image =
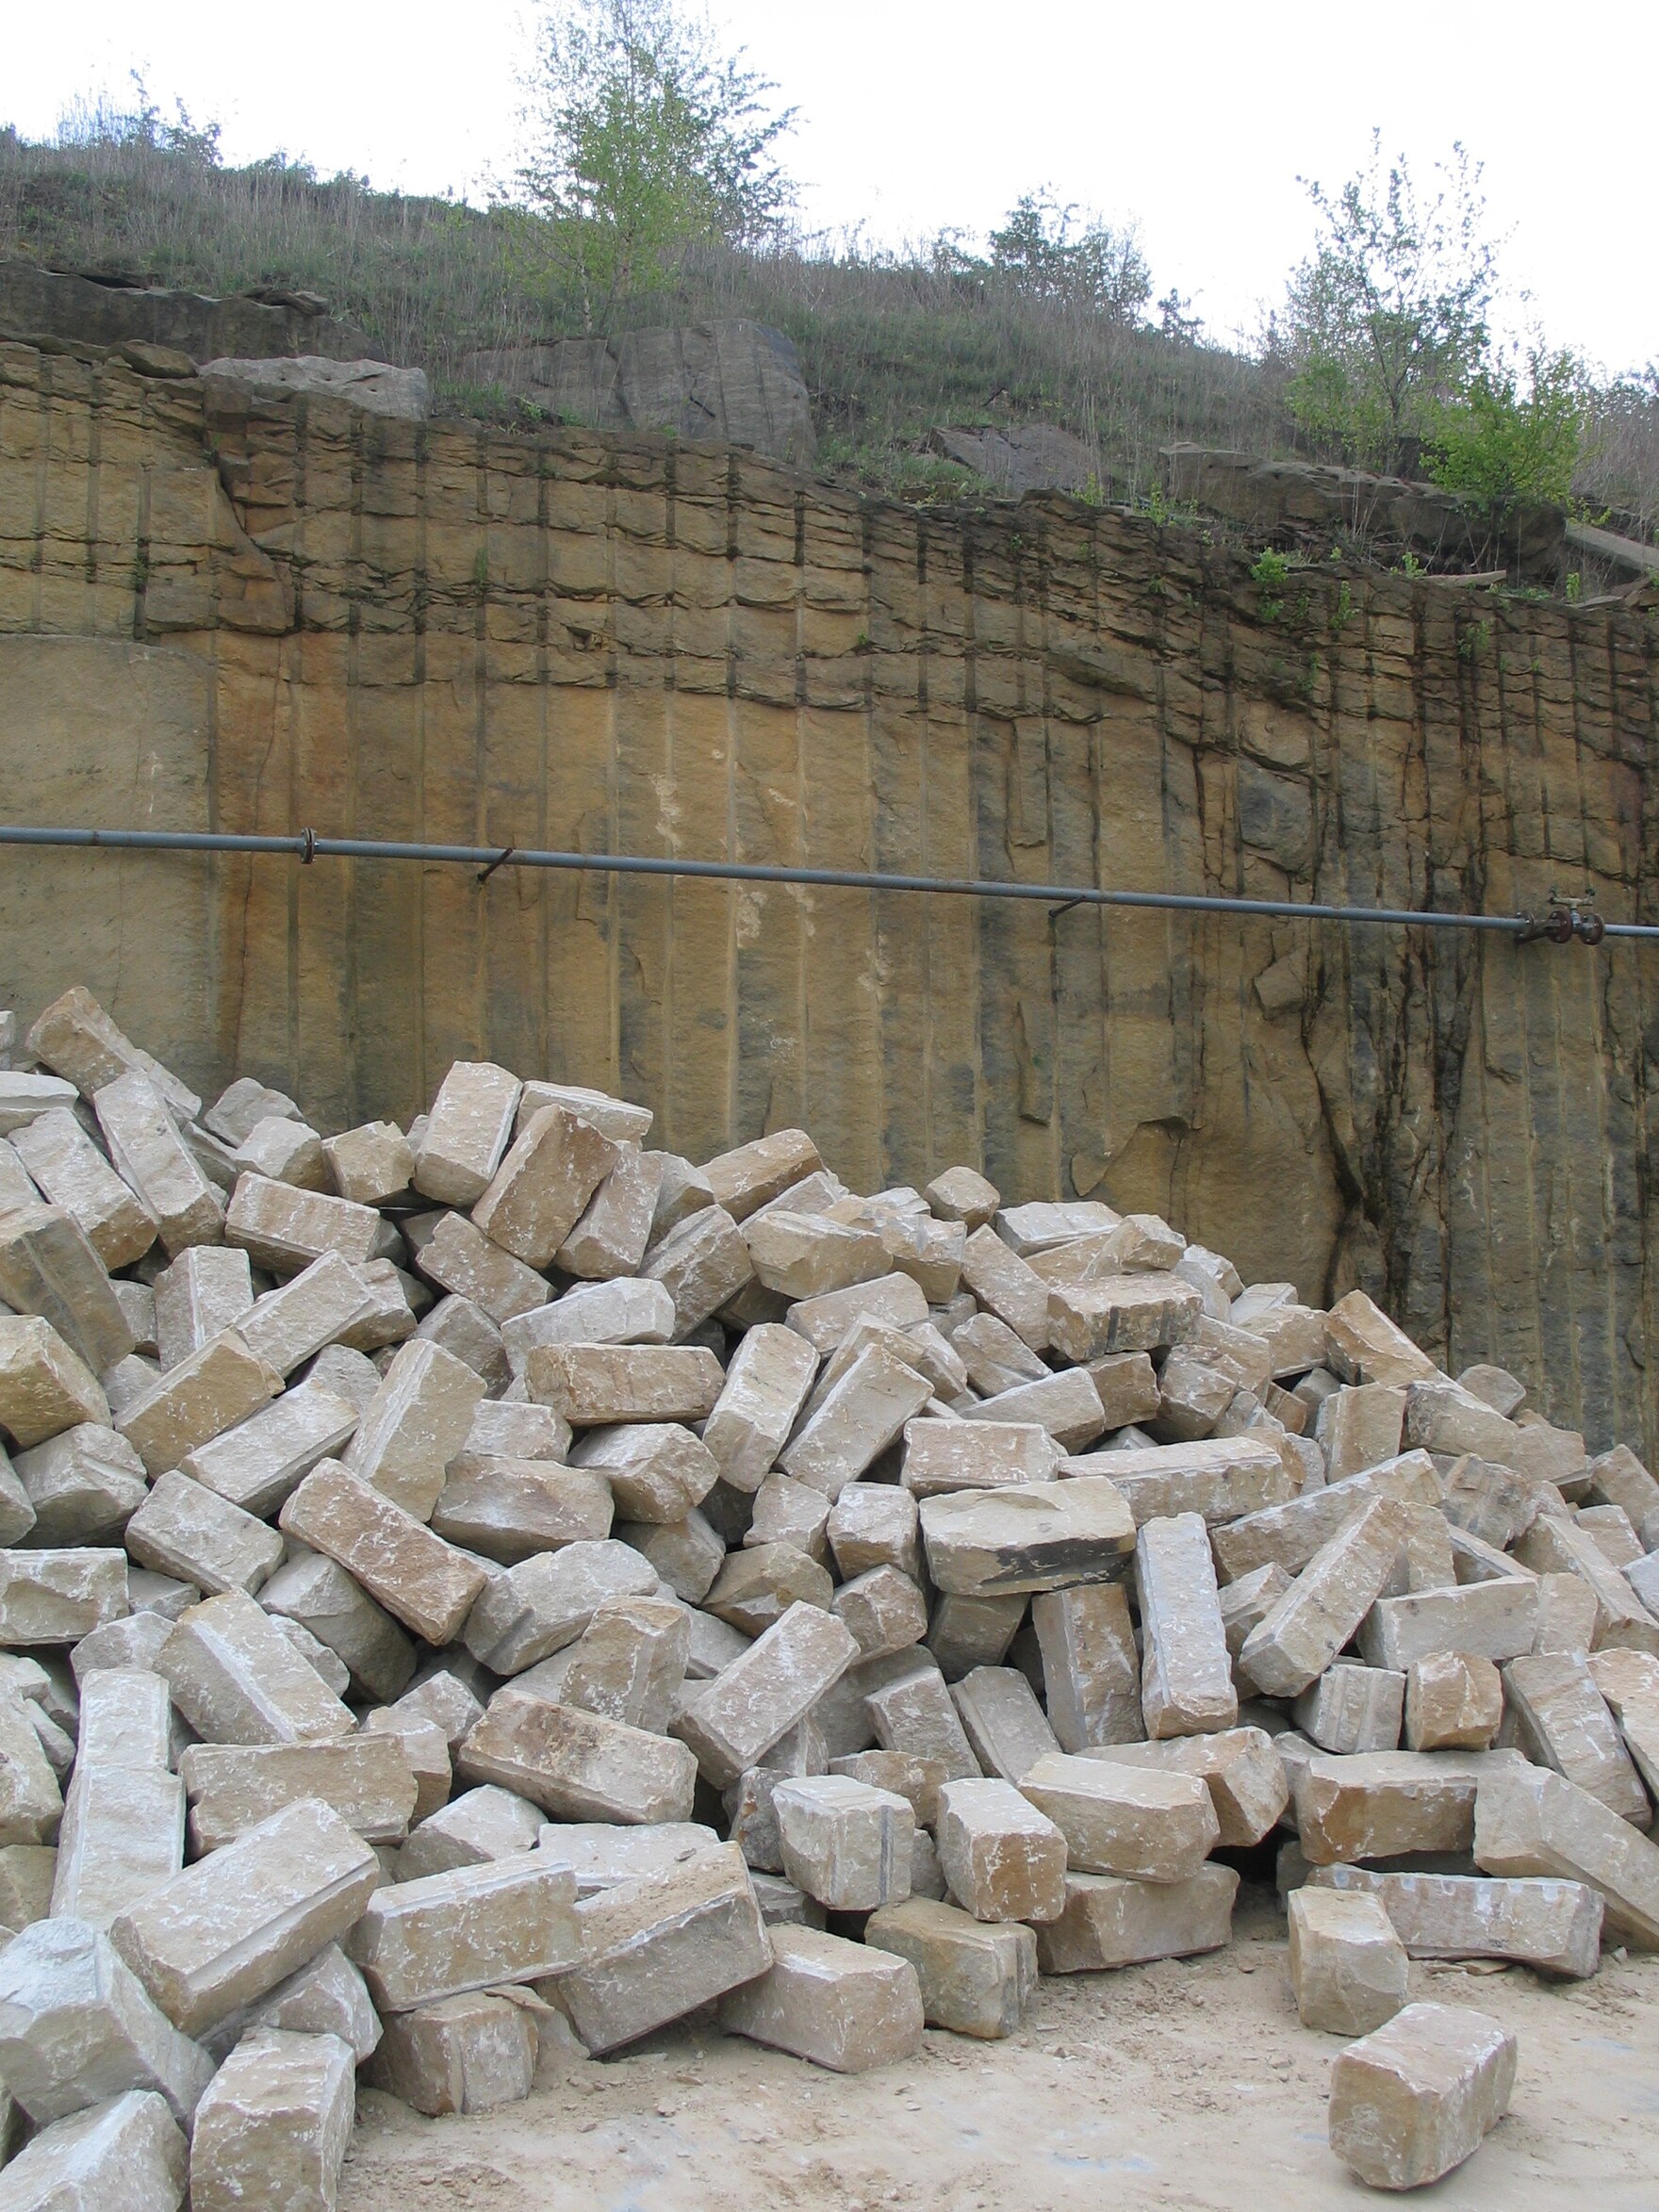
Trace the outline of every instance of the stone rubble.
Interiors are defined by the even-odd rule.
[[[27,1031],[0,1181],[0,2076],[38,2132],[0,2179],[5,2202],[221,2207],[255,2199],[331,2206],[350,2137],[353,2073],[426,2113],[485,2111],[529,2093],[541,2048],[608,2054],[705,2006],[725,2029],[839,2073],[898,2063],[930,2028],[981,2040],[1016,2034],[1042,1974],[1102,1973],[1225,1946],[1245,1855],[1277,1847],[1301,2019],[1353,2040],[1333,2065],[1330,2144],[1372,2187],[1417,2187],[1469,2156],[1509,2103],[1515,2042],[1481,2013],[1411,2002],[1410,1960],[1494,1960],[1583,1980],[1609,1942],[1659,1951],[1659,1486],[1629,1446],[1552,1429],[1497,1368],[1447,1376],[1359,1289],[1322,1312],[1142,1216],[1094,1202],[1010,1205],[970,1168],[867,1198],[846,1189],[802,1130],[774,1132],[700,1165],[647,1147],[649,1113],[604,1094],[457,1061],[417,1122],[316,1131],[288,1096],[246,1077],[207,1106],[75,990]]]

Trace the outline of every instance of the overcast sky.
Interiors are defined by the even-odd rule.
[[[1063,0],[1025,8],[960,0],[842,0],[811,8],[766,0],[713,0],[712,12],[802,114],[788,153],[809,224],[893,243],[952,226],[981,234],[1023,192],[1043,185],[1116,221],[1137,218],[1157,287],[1190,294],[1216,336],[1253,330],[1313,236],[1300,174],[1336,185],[1363,162],[1372,124],[1424,170],[1458,138],[1483,161],[1494,228],[1512,233],[1503,267],[1549,336],[1617,372],[1659,357],[1659,252],[1651,119],[1659,74],[1659,5],[1614,3],[1584,16],[1521,0],[1499,9],[1460,0],[1396,0],[1388,8],[1186,0],[1183,6]],[[128,70],[141,69],[154,97],[222,123],[226,158],[242,161],[280,147],[328,172],[349,166],[379,186],[476,195],[483,178],[510,170],[525,0],[406,1],[398,8],[292,0],[282,9],[134,8],[130,0],[74,0],[70,18],[12,0],[0,90],[0,120],[42,136],[75,97],[102,84],[124,95]]]

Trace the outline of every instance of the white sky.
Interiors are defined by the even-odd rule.
[[[1458,137],[1483,160],[1494,227],[1512,232],[1503,269],[1549,336],[1616,372],[1659,357],[1659,268],[1650,117],[1659,74],[1659,6],[1617,0],[1581,17],[1537,1],[1394,0],[1390,7],[1228,0],[1051,0],[1038,8],[946,0],[838,0],[812,8],[772,0],[712,0],[712,12],[802,112],[788,156],[809,223],[893,242],[953,226],[982,233],[1026,190],[1045,185],[1116,220],[1137,216],[1158,293],[1177,285],[1219,336],[1254,328],[1313,235],[1299,172],[1334,186],[1364,161],[1372,124],[1423,170]],[[0,119],[41,136],[71,100],[102,84],[124,95],[128,69],[141,68],[155,98],[222,123],[226,158],[241,161],[280,147],[330,172],[349,166],[384,187],[466,193],[491,171],[509,171],[525,0],[407,0],[392,10],[353,0],[290,0],[283,10],[135,8],[129,0],[73,0],[70,19],[13,0],[6,36]]]

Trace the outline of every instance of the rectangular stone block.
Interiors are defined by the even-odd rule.
[[[104,1372],[133,1351],[135,1338],[103,1261],[75,1217],[57,1206],[36,1205],[0,1214],[0,1300],[18,1313],[35,1315],[47,1322],[69,1348],[95,1373]]]
[[[453,1641],[488,1580],[485,1571],[367,1483],[337,1463],[325,1460],[306,1477],[283,1508],[279,1523],[285,1533],[331,1558],[392,1615],[429,1643],[441,1647]]]
[[[182,1783],[161,1763],[139,1766],[81,1755],[70,1782],[58,1839],[51,1912],[103,1929],[177,1874],[184,1862],[185,1800]]]
[[[1231,1939],[1231,1917],[1240,1879],[1234,1868],[1207,1863],[1187,1880],[1173,1883],[1148,1882],[1075,1873],[1067,1875],[1062,1913],[1036,1931],[1039,1965],[1043,1974],[1109,1971],[1162,1958],[1193,1956],[1224,1947]]]
[[[1541,1878],[1505,1878],[1379,1870],[1340,1864],[1311,1869],[1310,1882],[1339,1891],[1368,1893],[1377,1899],[1410,1957],[1423,1958],[1495,1958],[1569,1978],[1586,1978],[1598,1971],[1604,1907],[1600,1892],[1580,1881]]]
[[[929,1318],[926,1296],[914,1279],[899,1270],[864,1283],[789,1305],[785,1323],[807,1340],[820,1355],[830,1356],[861,1320],[871,1319],[901,1332],[925,1322]]]
[[[1404,1503],[1437,1505],[1441,1488],[1432,1461],[1425,1452],[1410,1452],[1389,1465],[1306,1492],[1282,1505],[1268,1508],[1214,1529],[1211,1539],[1220,1576],[1229,1582],[1271,1562],[1294,1577],[1376,1497],[1395,1497]]]
[[[300,2034],[267,2028],[251,2031],[229,2056],[197,2111],[190,2158],[190,2212],[240,2212],[251,2203],[264,2203],[289,2212],[332,2212],[354,2119],[354,2054],[337,2036]]]
[[[510,1143],[522,1086],[517,1076],[494,1063],[455,1061],[443,1078],[417,1142],[411,1139],[415,1154],[414,1187],[426,1196],[448,1205],[469,1207],[484,1196]]]
[[[914,1815],[907,1799],[846,1776],[819,1775],[780,1778],[771,1791],[772,1811],[781,1848],[782,1871],[806,1893],[833,1910],[868,1910],[909,1895]]]
[[[386,1700],[401,1695],[415,1669],[415,1648],[399,1627],[335,1561],[306,1550],[277,1570],[260,1591],[260,1605],[269,1614],[297,1622],[341,1660],[357,1688],[372,1699]]]
[[[1398,1500],[1380,1497],[1368,1503],[1357,1517],[1320,1549],[1276,1606],[1243,1641],[1238,1663],[1241,1675],[1269,1696],[1294,1696],[1308,1686],[1356,1631],[1392,1573],[1404,1534],[1404,1518]]]
[[[845,1486],[827,1518],[825,1535],[841,1577],[846,1581],[881,1565],[893,1565],[914,1581],[921,1572],[919,1517],[915,1502],[907,1491],[886,1483],[853,1483]]]
[[[665,1822],[648,1827],[627,1827],[604,1823],[561,1823],[540,1827],[537,1849],[542,1857],[569,1870],[575,1879],[577,1898],[582,1901],[649,1875],[671,1872],[700,1853],[719,1848],[721,1840],[713,1828],[692,1822]]]
[[[1289,1766],[1295,1819],[1304,1853],[1311,1864],[1396,1858],[1415,1852],[1468,1852],[1473,1840],[1476,1790],[1487,1778],[1526,1763],[1513,1751],[1417,1753],[1394,1751],[1350,1757],[1321,1755]]]
[[[961,1281],[981,1305],[1008,1327],[1034,1352],[1041,1352],[1050,1346],[1052,1326],[1049,1285],[989,1226],[973,1231],[966,1238]],[[1102,1351],[1121,1349],[1115,1346],[1100,1346]]]
[[[98,1089],[91,1100],[114,1170],[137,1194],[157,1223],[161,1243],[171,1258],[191,1245],[218,1243],[225,1233],[226,1210],[221,1197],[203,1173],[179,1133],[160,1091],[146,1074],[134,1071]]]
[[[1196,1777],[1206,1783],[1219,1823],[1219,1843],[1225,1847],[1249,1847],[1261,1842],[1284,1815],[1290,1790],[1286,1766],[1273,1739],[1259,1728],[1248,1726],[1219,1732],[1156,1743],[1117,1744],[1090,1748],[1079,1756],[1108,1762]]]
[[[554,1302],[513,1319],[502,1328],[502,1343],[514,1374],[525,1376],[531,1352],[538,1347],[573,1343],[667,1343],[675,1329],[673,1299],[662,1284],[642,1279],[620,1279],[609,1282],[578,1284]]]
[[[1011,1785],[996,1778],[949,1780],[940,1790],[936,1840],[941,1864],[951,1896],[977,1920],[1043,1922],[1057,1920],[1065,1905],[1067,1847],[1063,1834],[1039,1809]]]
[[[358,1266],[376,1257],[382,1231],[381,1216],[374,1209],[326,1194],[303,1190],[247,1172],[239,1176],[222,1221],[224,1241],[246,1250],[255,1264],[282,1278],[296,1276],[330,1251]]]
[[[1326,1315],[1325,1335],[1328,1365],[1340,1380],[1351,1385],[1380,1384],[1401,1387],[1437,1377],[1434,1364],[1362,1291],[1355,1290],[1337,1303]]]
[[[1420,2003],[1407,2007],[1383,2026],[1339,2052],[1333,2063],[1327,2128],[1331,2148],[1368,2186],[1396,2189],[1419,2187],[1437,2180],[1469,2158],[1510,2106],[1517,2061],[1517,2040],[1496,2020],[1471,2009]]]
[[[952,1696],[980,1771],[1018,1785],[1032,1764],[1061,1748],[1025,1675],[1013,1668],[985,1666],[974,1669],[953,1687]]]
[[[94,1630],[125,1616],[129,1609],[126,1554],[117,1549],[70,1548],[21,1552],[0,1549],[0,1649],[74,1644]]]
[[[185,1116],[193,1117],[201,1111],[202,1100],[152,1057],[132,1042],[83,986],[74,985],[44,1009],[26,1034],[26,1049],[57,1075],[68,1081],[85,1097],[134,1070],[144,1073]]]
[[[0,1696],[0,1844],[41,1844],[57,1836],[63,1805],[57,1778],[46,1757],[28,1705],[20,1697]]]
[[[173,1627],[155,1661],[156,1670],[166,1678],[173,1703],[205,1742],[246,1745],[327,1742],[348,1735],[355,1725],[352,1714],[257,1603],[239,1590],[209,1598],[187,1611]]]
[[[354,1925],[381,1877],[373,1852],[329,1807],[304,1801],[287,1809],[178,1876],[115,1920],[109,1939],[169,2018],[186,2034],[195,2034],[266,1992]]]
[[[1027,1600],[1023,1593],[1010,1597],[967,1597],[945,1594],[935,1600],[927,1639],[928,1647],[946,1681],[959,1680],[977,1665],[1002,1663],[1026,1616]]]
[[[43,2130],[10,2163],[0,2179],[0,2212],[176,2212],[185,2195],[189,2146],[162,2098],[154,2092],[135,2090],[86,2109]]]
[[[345,1334],[369,1310],[370,1301],[363,1277],[338,1253],[329,1250],[289,1280],[257,1299],[237,1326],[248,1348],[284,1377]]]
[[[1148,1352],[1180,1343],[1192,1334],[1202,1308],[1200,1293],[1173,1273],[1142,1273],[1104,1277],[1091,1283],[1055,1286],[1048,1289],[1048,1339],[1063,1358],[1082,1366],[1110,1354],[1133,1352]]]
[[[139,1565],[192,1583],[208,1594],[256,1590],[282,1561],[283,1541],[273,1529],[180,1472],[160,1474],[124,1531],[126,1549]]]
[[[692,1696],[672,1724],[673,1733],[692,1749],[701,1773],[716,1788],[726,1788],[792,1729],[859,1658],[858,1643],[841,1622],[813,1605],[797,1603],[705,1687]]]
[[[689,1819],[695,1792],[696,1761],[684,1745],[510,1687],[498,1692],[460,1747],[457,1765],[465,1779],[503,1786],[561,1819],[640,1825]]]
[[[1055,1754],[1038,1760],[1020,1781],[1021,1793],[1053,1822],[1065,1839],[1070,1870],[1144,1880],[1181,1881],[1194,1874],[1219,1840],[1219,1825],[1206,1783],[1196,1776],[1131,1767],[1103,1761]]]
[[[294,1386],[241,1422],[187,1453],[180,1465],[181,1473],[232,1505],[261,1517],[274,1515],[304,1476],[324,1458],[337,1458],[354,1434],[360,1417],[357,1406],[321,1385],[309,1381]]]
[[[1291,1715],[1302,1731],[1325,1751],[1342,1756],[1397,1749],[1402,1730],[1406,1678],[1400,1672],[1339,1662],[1331,1665],[1294,1703]]]
[[[1398,2013],[1407,1999],[1408,1958],[1379,1900],[1362,1892],[1306,1887],[1293,1891],[1287,1900],[1291,1984],[1303,2026],[1349,2038],[1367,2035]]]
[[[824,1167],[816,1146],[805,1130],[784,1129],[743,1144],[707,1162],[702,1171],[717,1206],[724,1207],[734,1221],[744,1221]]]
[[[913,2056],[921,2047],[924,2025],[923,2003],[915,1969],[902,1958],[808,1927],[779,1926],[768,1930],[774,1962],[767,1973],[724,1998],[719,2014],[722,2028],[843,2073],[857,2073]]]
[[[981,1771],[940,1669],[928,1654],[902,1651],[888,1660],[873,1663],[860,1670],[867,1716],[883,1749],[941,1761],[950,1778],[975,1778]]]
[[[819,1366],[816,1352],[797,1331],[777,1324],[763,1324],[747,1332],[729,1366],[721,1392],[703,1430],[703,1441],[720,1466],[721,1478],[735,1489],[753,1493],[776,1462],[805,1402]]]
[[[674,1338],[682,1339],[722,1308],[753,1280],[753,1269],[746,1243],[731,1214],[715,1204],[687,1217],[651,1247],[641,1266],[641,1278],[659,1283],[672,1297],[675,1311]]]
[[[1515,1558],[1536,1573],[1571,1573],[1585,1582],[1595,1597],[1597,1608],[1596,1645],[1600,1647],[1620,1646],[1659,1655],[1659,1620],[1650,1614],[1626,1578],[1606,1558],[1590,1534],[1566,1519],[1541,1513],[1516,1544]]]
[[[451,1461],[444,1486],[431,1517],[431,1528],[448,1541],[508,1566],[568,1542],[601,1540],[610,1533],[613,1518],[612,1492],[602,1474],[528,1458],[481,1456],[468,1451]]]
[[[994,1422],[979,1419],[954,1421],[920,1417],[905,1422],[902,1483],[916,1499],[959,1490],[994,1488],[1052,1481],[1062,1466],[1062,1453],[1045,1429],[1037,1423]]]
[[[598,1186],[581,1216],[554,1253],[554,1265],[566,1272],[590,1281],[636,1277],[652,1235],[656,1205],[663,1181],[662,1156],[645,1154],[633,1142],[620,1142],[614,1166]]]
[[[928,1401],[932,1388],[927,1378],[879,1346],[872,1345],[859,1353],[780,1455],[779,1463],[788,1475],[817,1489],[833,1501],[846,1483],[862,1475]]]
[[[1475,1811],[1473,1851],[1477,1865],[1489,1874],[1509,1876],[1540,1876],[1588,1883],[1605,1899],[1605,1930],[1618,1941],[1641,1951],[1659,1950],[1659,1848],[1586,1792],[1556,1775],[1517,1761],[1513,1766],[1483,1778]]]
[[[864,1941],[870,1947],[908,1960],[917,1975],[926,2024],[985,2040],[999,2040],[1016,2032],[1038,1982],[1037,1940],[1032,1930],[1019,1924],[988,1925],[947,1904],[912,1896],[902,1903],[881,1908],[865,1926]]]
[[[1296,1494],[1281,1454],[1271,1442],[1253,1435],[1209,1436],[1191,1442],[1111,1450],[1109,1475],[1126,1499],[1138,1524],[1191,1512],[1213,1525],[1285,1501]],[[1101,1453],[1065,1460],[1061,1471],[1067,1475],[1101,1473]]]
[[[600,2053],[620,2047],[770,1971],[773,1954],[741,1853],[732,1844],[697,1854],[673,1871],[620,1884],[581,1908],[583,1963],[562,1978],[559,1992],[577,2033],[589,2052]]]
[[[356,1735],[340,1742],[234,1746],[201,1744],[189,1746],[180,1759],[180,1774],[190,1806],[190,1834],[198,1855],[219,1850],[284,1808],[304,1799],[317,1799],[333,1808],[367,1843],[400,1843],[407,1833],[416,1804],[416,1782],[400,1740],[389,1733]]]
[[[499,1328],[511,1319],[547,1304],[551,1292],[544,1277],[492,1241],[466,1216],[448,1211],[406,1219],[402,1230],[419,1273],[440,1289],[476,1304]]]
[[[428,2116],[484,2113],[528,2097],[533,2085],[538,2052],[536,2022],[531,2011],[504,1996],[481,1992],[447,1999],[389,2019],[366,2080]]]
[[[1136,1741],[1145,1732],[1141,1701],[1141,1666],[1125,1591],[1116,1583],[1094,1583],[1043,1594],[1032,1601],[1032,1622],[1042,1657],[1048,1719],[1060,1748],[1076,1754],[1092,1745],[1113,1745]]]
[[[1233,1727],[1238,1717],[1238,1702],[1205,1522],[1196,1513],[1148,1521],[1137,1532],[1135,1569],[1144,1644],[1142,1699],[1146,1733],[1154,1739],[1202,1733]]]
[[[108,1424],[110,1408],[95,1375],[47,1322],[35,1316],[17,1316],[0,1313],[0,1430],[8,1433],[14,1447],[24,1451],[79,1423]]]
[[[351,1472],[421,1522],[428,1520],[443,1487],[447,1465],[464,1448],[475,1411],[486,1393],[485,1384],[472,1369],[435,1344],[417,1340],[401,1347],[392,1359],[348,1447],[344,1463]]]
[[[1369,1664],[1403,1670],[1435,1652],[1456,1651],[1495,1661],[1510,1660],[1531,1650],[1536,1628],[1538,1594],[1535,1581],[1502,1580],[1380,1598],[1360,1626],[1359,1649]]]
[[[181,1254],[156,1276],[154,1287],[157,1352],[163,1370],[178,1366],[228,1328],[235,1328],[249,1315],[255,1303],[250,1264],[246,1252],[222,1246],[195,1246]]]
[[[517,1675],[577,1639],[607,1598],[654,1596],[657,1576],[642,1558],[618,1541],[571,1543],[553,1554],[541,1554],[494,1576],[468,1617],[464,1637],[469,1652],[496,1674]]]
[[[255,1414],[281,1390],[281,1378],[251,1351],[236,1332],[225,1331],[167,1372],[123,1408],[114,1424],[137,1450],[153,1477],[176,1468],[189,1452]]]
[[[531,1352],[526,1373],[532,1398],[553,1408],[575,1428],[612,1423],[688,1422],[706,1419],[719,1398],[725,1378],[719,1362],[704,1348],[576,1344],[536,1348]]]
[[[450,1870],[383,1888],[370,1899],[344,1944],[382,2012],[398,2012],[487,1987],[525,1983],[578,1966],[583,1957],[573,1875],[537,1851]]]
[[[118,1544],[126,1525],[147,1495],[145,1470],[137,1451],[115,1431],[98,1423],[79,1423],[16,1457],[12,1467],[33,1516],[32,1525],[10,1533],[11,1542],[27,1533],[33,1544],[49,1548]]]
[[[1506,1724],[1510,1736],[1537,1766],[1547,1766],[1605,1804],[1609,1810],[1640,1829],[1651,1826],[1652,1808],[1618,1728],[1585,1659],[1575,1654],[1543,1654],[1515,1659],[1503,1671]]]
[[[560,1694],[561,1704],[656,1734],[664,1733],[681,1693],[689,1651],[689,1625],[686,1609],[674,1601],[651,1598],[608,1599],[601,1603],[575,1646]]]
[[[929,1572],[940,1590],[969,1596],[1031,1593],[1110,1577],[1134,1544],[1134,1521],[1126,1504],[1109,1480],[1092,1477],[986,1492],[962,1492],[930,1499],[921,1504],[921,1522]]]

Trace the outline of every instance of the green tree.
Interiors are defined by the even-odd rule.
[[[1046,189],[1023,196],[990,239],[990,266],[1021,291],[1039,298],[1078,307],[1125,323],[1138,322],[1154,287],[1133,225],[1117,230],[1094,215],[1081,219],[1076,205],[1060,205]]]
[[[1537,343],[1527,352],[1524,382],[1513,362],[1497,361],[1480,369],[1458,400],[1442,410],[1437,429],[1425,452],[1435,483],[1504,512],[1528,500],[1567,504],[1580,453],[1591,392],[1583,366],[1569,351],[1551,351]]]
[[[517,173],[519,204],[533,221],[519,244],[561,272],[575,288],[586,332],[602,327],[619,298],[662,286],[682,252],[698,244],[757,245],[778,230],[793,189],[771,150],[793,122],[794,110],[775,111],[766,103],[773,83],[745,66],[743,54],[723,55],[706,23],[680,11],[673,0],[557,0],[541,18],[526,90],[527,158]]]
[[[1435,436],[1444,406],[1470,389],[1485,365],[1489,344],[1488,318],[1496,287],[1497,243],[1487,236],[1480,169],[1456,143],[1449,162],[1436,164],[1434,188],[1420,191],[1403,156],[1384,168],[1378,133],[1373,132],[1370,164],[1334,194],[1303,178],[1322,227],[1314,254],[1294,271],[1269,345],[1289,370],[1288,400],[1295,418],[1320,448],[1358,467],[1409,467],[1419,441]]]

